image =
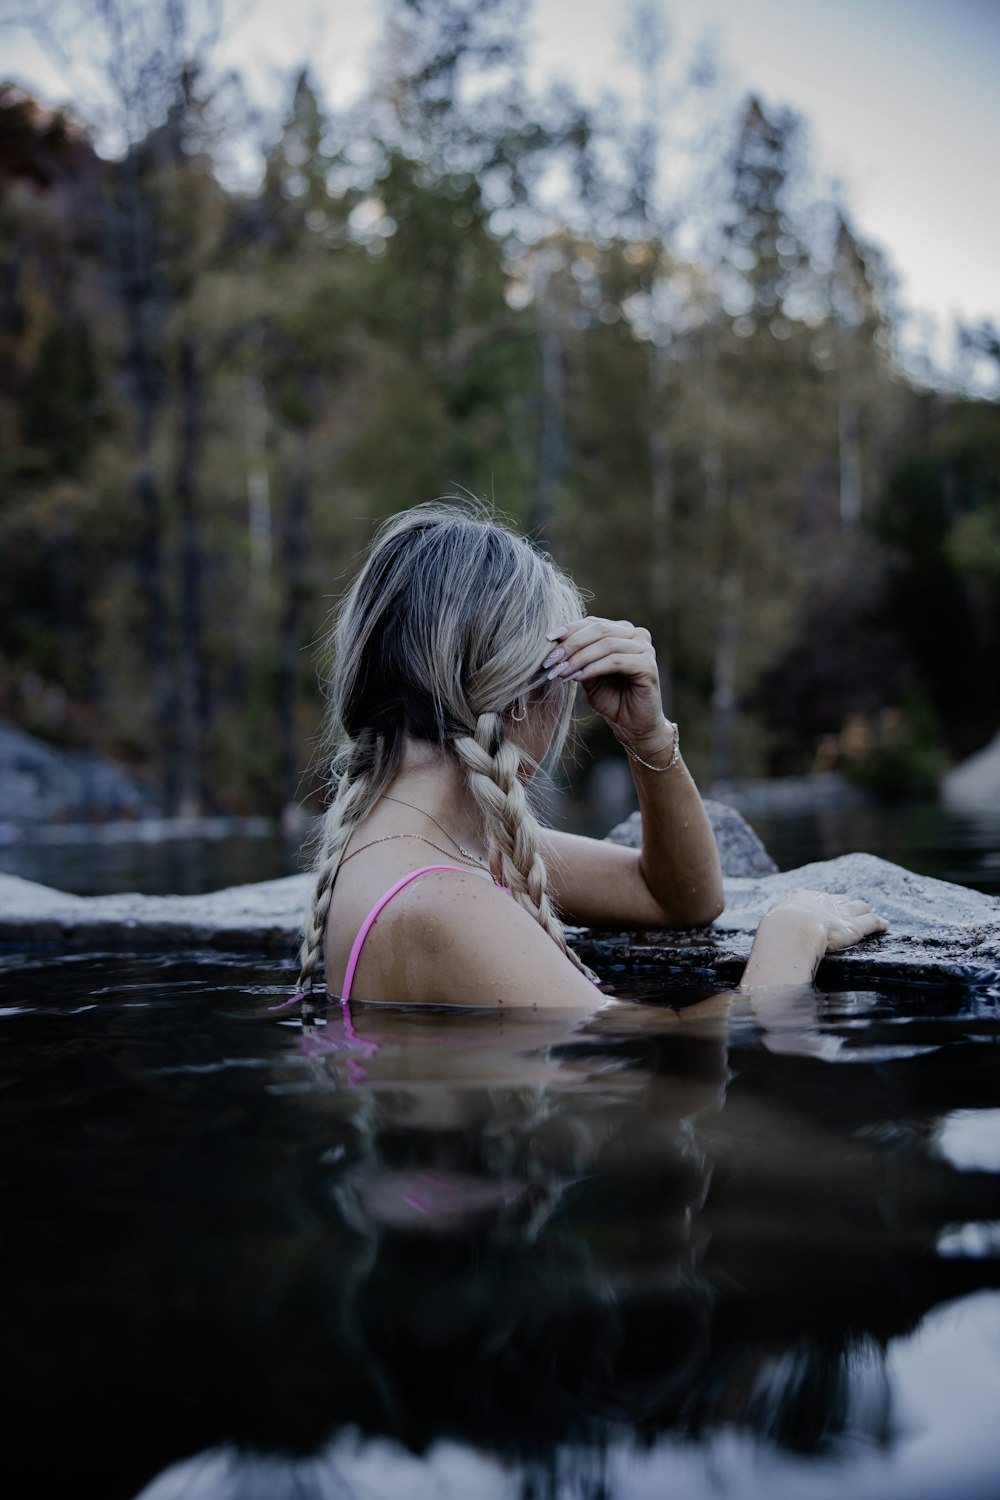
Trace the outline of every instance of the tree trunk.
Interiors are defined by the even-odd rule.
[[[302,645],[303,607],[306,592],[304,567],[307,551],[309,496],[309,464],[308,435],[303,437],[299,459],[291,477],[283,536],[283,567],[285,582],[285,601],[280,630],[278,697],[279,784],[284,807],[294,805],[298,800],[302,769],[296,732],[296,714]]]
[[[712,775],[714,781],[725,780],[732,772],[732,741],[736,708],[736,678],[739,614],[742,589],[739,568],[730,562],[723,575],[721,588],[720,609],[717,627],[712,696]]]
[[[531,531],[536,534],[544,528],[555,512],[557,490],[563,471],[565,444],[563,420],[564,378],[561,344],[557,330],[550,325],[542,329],[540,339],[541,369],[541,412],[537,483],[529,520]]]
[[[265,590],[272,563],[272,525],[269,470],[267,460],[267,449],[269,428],[267,399],[263,384],[258,376],[248,371],[243,379],[245,430],[247,509],[251,586],[258,595]]]
[[[548,277],[536,290],[536,305],[540,319],[539,336],[540,371],[540,413],[537,481],[529,512],[529,530],[539,540],[543,540],[542,533],[556,512],[558,489],[564,471],[566,447],[565,430],[565,376],[564,353],[555,314],[548,304]]]
[[[860,524],[862,509],[861,473],[860,413],[857,403],[845,393],[842,370],[838,375],[838,429],[840,517],[842,529],[853,532]]]
[[[664,709],[668,717],[672,717],[673,688],[669,628],[673,605],[673,554],[674,486],[666,388],[666,353],[661,346],[654,344],[650,366],[651,397],[649,423],[650,501],[650,583],[654,622],[657,627],[657,652]]]
[[[131,486],[137,513],[135,532],[138,583],[145,610],[144,627],[147,667],[151,690],[152,741],[157,748],[158,769],[166,809],[175,805],[178,788],[174,734],[175,704],[169,669],[169,625],[165,582],[163,509],[152,461],[154,428],[162,390],[161,372],[150,346],[151,331],[161,318],[151,272],[155,257],[154,232],[150,208],[142,189],[136,152],[131,151],[121,163],[115,223],[119,285],[127,337],[126,360],[127,387],[136,422],[136,451]]]
[[[202,431],[202,387],[195,346],[189,338],[183,339],[180,350],[181,426],[176,486],[178,526],[178,648],[176,664],[177,696],[177,729],[178,811],[185,816],[199,816],[202,811],[201,755],[208,724],[208,694],[203,638],[202,582],[202,555],[197,513],[197,463]]]

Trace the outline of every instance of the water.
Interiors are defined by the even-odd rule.
[[[855,851],[871,852],[913,871],[1000,895],[1000,805],[959,812],[937,803],[904,805],[817,809],[790,814],[750,815],[750,820],[779,866],[785,869]]]
[[[984,1500],[997,1494],[1000,1471],[1000,996],[955,985],[714,1002],[695,1020],[704,990],[646,994],[644,1007],[611,1006],[596,1017],[355,1006],[347,1027],[338,1007],[306,1021],[266,1009],[287,994],[288,969],[218,956],[10,956],[0,962],[0,1155],[5,1186],[3,1273],[8,1396],[5,1466],[28,1476],[18,1493],[183,1499],[644,1500],[667,1495],[792,1500]]]
[[[782,870],[861,849],[919,872],[1000,895],[1000,807],[959,814],[936,803],[885,807],[820,808],[810,812],[749,815],[751,821]],[[303,866],[295,843],[275,835],[113,842],[0,842],[0,871],[86,896],[128,890],[151,894],[199,894],[225,886],[264,880],[294,873]],[[581,803],[549,808],[559,825],[599,837],[614,820]]]
[[[275,833],[261,836],[186,837],[145,841],[142,837],[106,841],[97,835],[90,841],[76,837],[64,842],[54,839],[50,830],[45,841],[0,842],[0,872],[80,895],[101,895],[127,891],[150,895],[165,894],[198,895],[230,886],[267,880],[294,873],[302,867],[295,846]],[[143,825],[134,825],[137,835]]]

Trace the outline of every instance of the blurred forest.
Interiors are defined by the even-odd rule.
[[[284,123],[264,144],[254,187],[234,185],[232,157],[255,150],[236,79],[217,77],[191,30],[193,2],[94,0],[92,24],[106,63],[106,104],[123,147],[113,160],[97,153],[87,122],[3,85],[0,113],[0,714],[53,741],[97,747],[156,780],[168,811],[275,811],[303,796],[321,710],[313,649],[375,517],[461,487],[490,499],[538,537],[592,594],[594,611],[648,623],[661,655],[668,712],[682,723],[687,759],[704,780],[844,767],[886,796],[932,787],[944,766],[984,744],[1000,721],[1000,403],[913,381],[897,361],[892,268],[860,237],[845,208],[812,190],[802,120],[747,97],[736,115],[713,116],[711,70],[703,61],[671,74],[652,10],[634,18],[635,98],[589,107],[564,87],[533,95],[525,83],[520,0],[395,0],[365,96],[338,114],[307,69],[290,81]],[[971,353],[1000,363],[998,333],[989,325],[963,333]]]

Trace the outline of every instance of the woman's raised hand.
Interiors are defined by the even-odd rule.
[[[650,753],[671,746],[671,732],[665,725],[656,657],[649,631],[628,621],[615,621],[588,616],[550,632],[553,647],[543,664],[550,677],[581,683],[592,709],[603,717],[617,733]],[[654,738],[663,742],[654,747]]]

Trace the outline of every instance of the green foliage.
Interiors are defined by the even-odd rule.
[[[920,696],[913,696],[903,706],[901,711],[890,716],[888,724],[884,722],[865,753],[847,766],[847,773],[851,781],[871,792],[881,801],[888,802],[933,796],[948,765],[948,758],[942,747],[941,729],[929,704]]]
[[[951,496],[952,514],[946,546],[951,562],[961,576],[982,588],[984,603],[991,595],[994,608],[1000,605],[1000,417],[995,403],[984,401],[956,401],[943,421],[937,443]]]
[[[856,717],[905,701],[897,726],[857,769],[880,792],[933,785],[942,762],[992,731],[1000,711],[1000,440],[998,404],[914,391],[891,364],[891,274],[838,208],[820,221],[802,210],[805,169],[800,121],[749,99],[735,122],[703,252],[681,255],[682,207],[657,211],[654,121],[637,137],[564,96],[540,105],[519,78],[519,3],[394,5],[380,74],[352,114],[332,117],[306,70],[292,80],[287,110],[252,191],[227,191],[214,173],[214,98],[199,72],[162,54],[156,97],[167,101],[117,163],[101,162],[76,126],[7,91],[0,108],[0,710],[30,723],[40,701],[66,705],[53,730],[116,751],[159,776],[176,801],[275,811],[297,794],[322,712],[309,658],[339,587],[378,516],[464,485],[539,532],[605,612],[651,625],[689,754],[699,773],[808,769],[819,741]],[[563,215],[552,210],[552,181],[570,182]]]
[[[47,329],[24,385],[21,430],[21,464],[23,477],[51,475],[80,475],[99,437],[101,428],[101,386],[92,331],[81,318],[55,323]]]
[[[996,568],[1000,482],[998,451],[1000,414],[992,403],[959,401],[948,407],[924,397],[922,433],[913,450],[893,469],[874,517],[875,535],[887,552],[887,581],[882,609],[942,724],[947,743],[956,755],[976,749],[1000,714],[1000,686],[990,664],[1000,647],[1000,577]]]
[[[978,510],[966,513],[955,522],[946,541],[949,561],[959,574],[981,583],[993,593],[1000,585],[1000,504],[993,503]]]

